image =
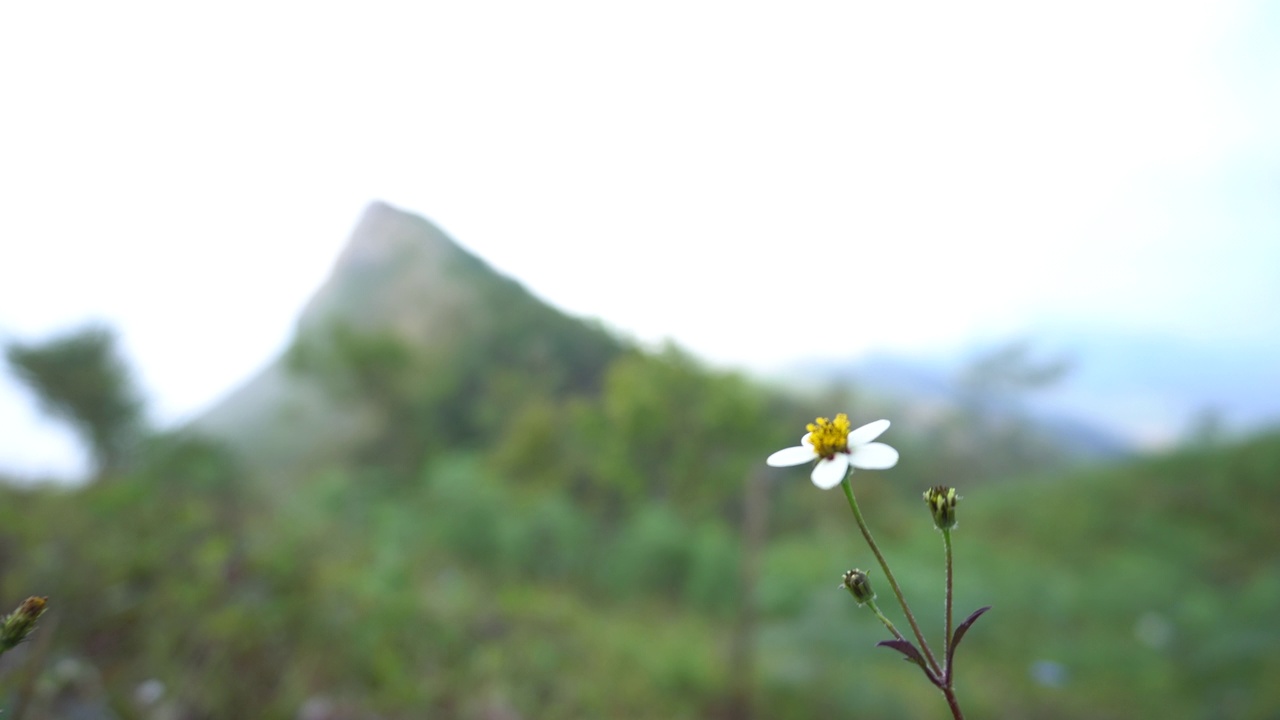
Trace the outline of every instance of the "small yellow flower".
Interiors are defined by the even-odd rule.
[[[833,420],[818,418],[807,426],[808,432],[802,437],[800,446],[786,448],[770,455],[765,462],[774,467],[792,466],[818,460],[811,475],[812,482],[821,489],[829,489],[839,485],[850,468],[871,469],[887,469],[895,466],[900,456],[895,449],[883,443],[872,442],[890,427],[890,421],[882,419],[851,430],[847,414],[841,413]]]

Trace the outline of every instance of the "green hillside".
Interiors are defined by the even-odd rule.
[[[0,659],[0,703],[10,717],[42,718],[680,718],[947,717],[946,705],[914,668],[876,645],[886,631],[835,584],[843,570],[874,566],[839,493],[816,490],[805,468],[768,469],[763,458],[794,441],[805,421],[843,409],[865,422],[881,415],[853,395],[802,398],[705,366],[674,346],[647,352],[549,307],[463,251],[425,221],[376,204],[363,219],[331,280],[312,303],[286,356],[182,433],[148,433],[126,463],[79,489],[0,487],[0,602],[47,594],[51,608],[31,641]],[[1280,671],[1280,536],[1272,511],[1280,494],[1280,435],[1235,446],[1202,448],[1068,475],[1035,474],[963,487],[956,547],[958,613],[992,604],[960,648],[957,689],[969,718],[1271,718],[1280,713],[1273,677]],[[903,452],[894,469],[853,475],[861,505],[931,639],[941,635],[942,544],[919,494],[945,477],[956,451],[908,422],[896,422],[883,439]],[[886,611],[896,619],[880,574],[873,572]]]
[[[280,478],[297,477],[347,457],[386,435],[386,424],[417,425],[399,428],[420,444],[454,444],[461,435],[480,435],[505,406],[521,403],[526,396],[595,391],[609,362],[622,351],[622,344],[599,326],[561,314],[456,244],[429,221],[376,202],[365,211],[327,282],[313,297],[298,322],[292,349],[195,421],[192,429],[230,444],[254,470]]]

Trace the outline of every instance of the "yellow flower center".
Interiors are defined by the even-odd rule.
[[[832,422],[826,418],[816,418],[815,422],[808,424],[806,428],[810,434],[810,441],[817,455],[823,458],[830,459],[836,454],[842,452],[848,452],[848,444],[847,440],[850,430],[850,423],[846,414],[840,412]]]

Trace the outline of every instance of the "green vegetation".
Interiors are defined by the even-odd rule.
[[[56,622],[43,662],[49,675],[57,657],[73,657],[100,673],[106,701],[123,717],[145,717],[131,699],[134,686],[153,677],[164,683],[170,700],[203,717],[292,717],[309,697],[389,717],[481,717],[505,707],[528,717],[708,717],[732,702],[729,649],[739,609],[741,483],[792,424],[772,417],[796,412],[736,377],[708,372],[671,348],[655,356],[629,351],[610,364],[599,395],[531,398],[508,423],[484,428],[470,450],[439,452],[410,477],[363,459],[313,475],[279,502],[213,443],[177,435],[149,440],[137,471],[78,490],[8,489],[0,506],[4,596],[50,595]],[[1053,480],[983,486],[960,504],[958,608],[963,612],[987,600],[996,606],[967,639],[959,690],[974,717],[1266,717],[1280,705],[1275,689],[1280,531],[1272,520],[1280,462],[1280,437],[1232,448],[1206,449]],[[774,526],[759,572],[756,680],[750,694],[758,717],[939,717],[944,710],[911,669],[873,646],[884,631],[835,587],[841,571],[866,560],[836,494],[819,492],[798,472],[770,474]],[[917,493],[891,471],[855,475],[863,505],[911,595],[922,607],[936,593],[941,542]],[[1061,665],[1061,686],[1038,684],[1031,673],[1036,662]],[[38,683],[31,709],[55,707],[51,686]],[[19,675],[4,680],[14,698]]]
[[[103,327],[90,327],[40,344],[9,343],[5,349],[6,359],[17,377],[32,389],[46,412],[69,423],[92,451],[100,476],[122,470],[142,431],[142,403],[116,347],[113,332]]]
[[[647,352],[551,310],[452,245],[426,250],[449,272],[425,275],[404,259],[418,250],[385,243],[355,254],[323,294],[282,363],[213,420],[176,433],[147,434],[128,412],[130,463],[112,461],[116,441],[56,402],[73,388],[65,378],[32,384],[48,406],[79,425],[111,476],[77,489],[0,485],[0,603],[12,608],[29,595],[50,597],[36,632],[0,662],[0,702],[9,717],[214,718],[297,718],[303,706],[350,718],[682,718],[945,717],[945,705],[914,668],[875,644],[886,632],[836,584],[849,567],[874,567],[839,493],[815,490],[802,469],[768,470],[763,461],[816,415],[845,410],[865,422],[881,412],[842,394],[810,403],[702,365],[674,346]],[[946,475],[966,451],[908,423],[896,423],[883,439],[903,451],[898,468],[853,475],[860,503],[930,638],[940,638],[942,542],[920,493],[938,482],[960,486],[956,543],[957,615],[993,604],[962,646],[957,691],[972,718],[1268,718],[1280,711],[1280,614],[1279,435],[1069,474],[1010,473],[1008,479],[969,485]],[[126,372],[100,382],[105,407],[130,408]],[[1006,443],[983,449],[986,467],[1034,468],[1026,457],[1005,457]],[[404,310],[410,292],[426,292],[417,310]],[[422,232],[420,220],[396,232]]]

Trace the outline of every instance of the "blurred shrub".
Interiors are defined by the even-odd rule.
[[[663,505],[646,506],[629,518],[613,539],[606,561],[599,569],[608,589],[617,597],[633,596],[640,593],[655,593],[674,598],[679,596],[687,581],[693,555],[688,532],[678,518]]]

